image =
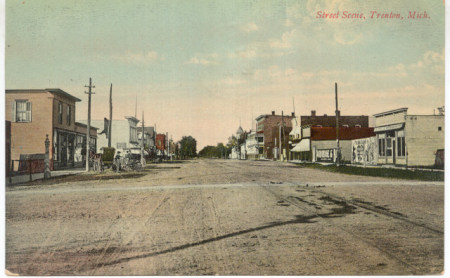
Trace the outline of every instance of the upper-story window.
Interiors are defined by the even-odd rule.
[[[32,103],[26,100],[16,100],[13,104],[13,118],[15,122],[31,122],[32,116],[31,118],[32,112]]]
[[[58,123],[61,124],[62,124],[63,120],[63,106],[61,102],[59,102],[58,105]]]
[[[66,121],[67,125],[69,125],[70,127],[71,123],[71,107],[72,106],[68,105],[66,111]]]
[[[137,128],[136,127],[130,126],[130,138],[129,142],[133,142],[134,143],[138,142],[137,132]]]

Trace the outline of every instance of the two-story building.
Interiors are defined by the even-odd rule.
[[[115,148],[116,150],[120,150],[132,148],[140,148],[139,131],[143,130],[138,126],[139,120],[133,116],[129,116],[122,120],[112,120],[111,127],[111,147]],[[108,147],[108,133],[98,134],[98,147],[101,152],[103,147]],[[92,120],[90,125],[103,126],[104,120]],[[82,121],[80,122],[86,123],[86,121]]]
[[[283,115],[275,115],[275,111],[271,111],[273,112],[270,114],[261,115],[256,118],[257,126],[257,130],[256,128],[257,133],[262,135],[263,139],[261,143],[262,144],[257,147],[262,149],[262,158],[273,159],[274,155],[273,149],[277,146],[275,144],[274,127],[282,125],[288,128],[292,128],[291,119],[295,117],[293,112],[291,116]]]
[[[81,100],[60,89],[25,89],[21,90],[6,90],[5,101],[5,116],[6,120],[11,122],[11,160],[20,160],[21,155],[37,154],[41,154],[45,153],[45,142],[47,135],[50,141],[50,163],[51,169],[59,169],[81,167],[85,165],[86,153],[86,140],[87,126],[83,124],[75,122],[75,103]],[[92,151],[96,153],[97,128],[91,126],[90,135],[90,146]]]

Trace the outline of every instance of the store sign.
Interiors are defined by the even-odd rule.
[[[334,154],[335,150],[333,149],[318,149],[320,150],[316,150],[316,160],[319,162],[333,162],[334,160]]]
[[[404,123],[398,123],[400,124],[395,124],[391,125],[376,127],[374,128],[374,132],[380,132],[394,130],[403,128]]]

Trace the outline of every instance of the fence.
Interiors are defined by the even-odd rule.
[[[8,177],[8,178],[11,183],[11,178],[14,176],[25,175],[29,175],[29,181],[32,181],[32,175],[38,173],[44,173],[45,167],[45,161],[42,157],[42,159],[29,159],[11,160],[10,169]]]

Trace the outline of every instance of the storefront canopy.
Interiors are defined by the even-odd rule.
[[[303,139],[290,151],[295,152],[303,152],[310,151],[310,139]]]

